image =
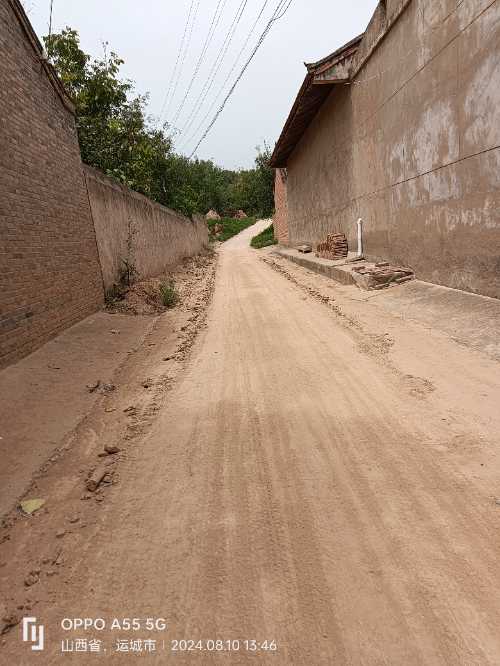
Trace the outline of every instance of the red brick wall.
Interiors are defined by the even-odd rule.
[[[274,231],[276,237],[280,245],[287,245],[289,240],[288,227],[287,191],[287,174],[285,169],[275,169],[275,185],[274,196],[275,200]]]
[[[103,300],[103,289],[95,236],[84,180],[73,114],[67,107],[41,63],[40,55],[27,27],[23,27],[23,17],[15,0],[0,0],[0,366],[24,356],[61,331],[99,308]]]

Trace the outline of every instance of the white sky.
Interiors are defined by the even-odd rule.
[[[294,0],[284,18],[275,23],[215,125],[196,153],[201,158],[210,158],[226,168],[248,167],[252,165],[257,144],[262,146],[264,139],[273,147],[305,75],[304,62],[313,62],[333,51],[365,29],[377,4],[377,0]],[[79,31],[82,48],[93,56],[103,56],[103,41],[125,61],[123,76],[134,80],[139,93],[150,92],[150,114],[159,116],[168,89],[190,6],[190,0],[54,0],[53,31],[69,26]],[[191,152],[224,97],[216,104],[206,120],[202,121],[228,74],[265,0],[247,0],[245,8],[213,85],[190,131],[180,135],[176,148],[181,152]],[[171,121],[184,96],[207,35],[218,0],[192,0],[195,8],[198,2],[198,12],[177,90],[165,119]],[[224,9],[210,45],[176,125],[183,129],[206,81],[242,0],[220,0]],[[49,0],[23,0],[35,29],[40,36],[48,32]],[[240,70],[279,0],[268,0],[266,7],[227,85],[227,90]],[[189,139],[193,131],[196,135],[184,146],[184,138]]]

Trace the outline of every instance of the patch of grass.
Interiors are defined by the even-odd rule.
[[[207,220],[211,238],[223,242],[231,238],[256,222],[256,218],[252,217],[242,218],[244,219],[228,218],[226,217],[219,220]],[[222,230],[219,234],[214,234],[214,229],[216,225],[222,225]]]
[[[250,243],[252,247],[257,249],[276,244],[276,240],[274,234],[274,228],[272,223],[270,226],[265,229],[260,233],[252,238],[251,243]]]
[[[168,281],[170,282],[165,282],[160,285],[159,289],[163,305],[168,308],[172,308],[178,303],[180,298],[178,293],[175,289],[175,285],[173,280]]]

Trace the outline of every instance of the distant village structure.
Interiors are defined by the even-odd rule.
[[[281,245],[316,244],[335,232],[345,233],[352,248],[356,249],[357,219],[363,218],[364,253],[369,259],[386,260],[412,267],[420,279],[500,298],[500,0],[386,0],[380,2],[365,33],[317,63],[308,64],[306,76],[274,150],[271,163],[275,170],[275,233]]]

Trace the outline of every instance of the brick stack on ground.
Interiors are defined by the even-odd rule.
[[[357,285],[361,288],[367,290],[376,290],[385,288],[393,284],[401,284],[414,279],[414,273],[412,269],[393,266],[386,262],[380,262],[372,266],[368,266],[364,265],[353,267],[352,271],[352,275]]]
[[[345,258],[348,256],[348,243],[345,235],[341,233],[333,233],[327,235],[326,241],[318,243],[316,250],[316,256],[322,258],[332,260],[337,260]]]

